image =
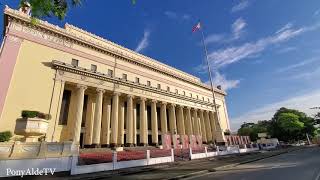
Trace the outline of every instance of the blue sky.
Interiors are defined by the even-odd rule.
[[[320,105],[320,85],[317,81],[320,75],[320,0],[303,1],[299,0],[270,0],[266,1],[250,0],[203,0],[199,1],[189,0],[137,0],[136,4],[132,5],[131,0],[124,0],[92,1],[86,0],[81,7],[71,9],[64,21],[59,21],[54,18],[48,18],[49,22],[62,26],[67,22],[122,45],[201,78],[203,82],[208,82],[208,76],[205,70],[203,48],[201,44],[201,33],[191,33],[192,27],[201,19],[206,38],[211,66],[214,70],[214,82],[218,85],[222,85],[228,93],[227,100],[230,122],[232,130],[236,130],[245,120],[247,122],[268,119],[274,114],[275,110],[283,106],[304,111],[311,115],[316,112],[308,108]],[[17,7],[19,1],[5,0],[0,3],[7,4],[11,7]],[[2,17],[0,23],[4,24]]]

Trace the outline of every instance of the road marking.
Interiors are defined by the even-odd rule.
[[[317,176],[316,176],[315,180],[320,180],[320,171],[319,171]]]

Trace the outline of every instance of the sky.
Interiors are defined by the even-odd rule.
[[[196,1],[192,0],[136,0],[136,4],[132,4],[132,0],[85,0],[80,7],[71,8],[64,20],[60,21],[56,18],[45,18],[50,22],[62,27],[67,22],[133,50],[201,78],[202,82],[209,82],[208,74],[206,70],[204,50],[201,41],[201,32],[192,33],[192,28],[200,19],[205,38],[210,65],[213,70],[213,80],[216,85],[222,85],[228,94],[226,98],[231,128],[235,132],[243,122],[253,122],[271,119],[276,110],[281,107],[294,108],[305,112],[311,116],[317,112],[310,107],[320,106],[320,85],[318,81],[320,73],[320,0],[303,1],[299,0],[209,0]],[[19,0],[1,0],[2,6],[6,4],[13,8],[17,8]],[[0,18],[0,22],[3,27],[3,18]]]

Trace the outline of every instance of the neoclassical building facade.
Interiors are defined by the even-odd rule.
[[[224,132],[230,129],[224,91],[218,88],[214,89],[216,99],[213,101],[212,91],[211,87],[203,83],[196,77],[97,36],[67,23],[63,28],[38,20],[34,23],[27,13],[6,7],[4,11],[4,39],[1,47],[0,68],[0,131],[12,131],[15,135],[13,139],[18,139],[22,136],[16,135],[17,123],[23,110],[40,111],[51,115],[46,131],[43,135],[45,141],[52,142],[72,141],[80,143],[81,147],[92,146],[104,146],[161,145],[163,134],[180,135],[192,135],[201,136],[203,143],[214,142],[225,142]],[[214,107],[214,101],[217,106],[217,113]],[[41,128],[39,124],[32,128]]]

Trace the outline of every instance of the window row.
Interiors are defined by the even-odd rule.
[[[79,63],[79,60],[73,59],[72,60],[71,65],[75,67],[78,67]],[[108,69],[107,74],[110,77],[114,77],[114,71],[110,69]],[[91,64],[91,71],[96,72],[97,72],[97,65]],[[128,75],[124,73],[122,75],[122,80],[128,80]],[[140,79],[139,77],[135,77],[135,83],[140,84]],[[147,80],[146,86],[151,87],[151,81]],[[205,97],[202,97],[202,101],[205,101],[210,102],[210,100],[209,98],[205,99]],[[158,83],[157,85],[157,89],[161,90],[161,84]],[[167,92],[171,92],[169,85],[168,87],[167,85],[166,90]],[[175,94],[179,94],[179,90],[177,89],[174,90]],[[184,91],[182,91],[182,95],[185,96],[186,96],[186,92]],[[192,93],[189,93],[189,97],[193,98],[193,95]],[[199,99],[199,95],[195,95],[194,97],[197,99]]]

